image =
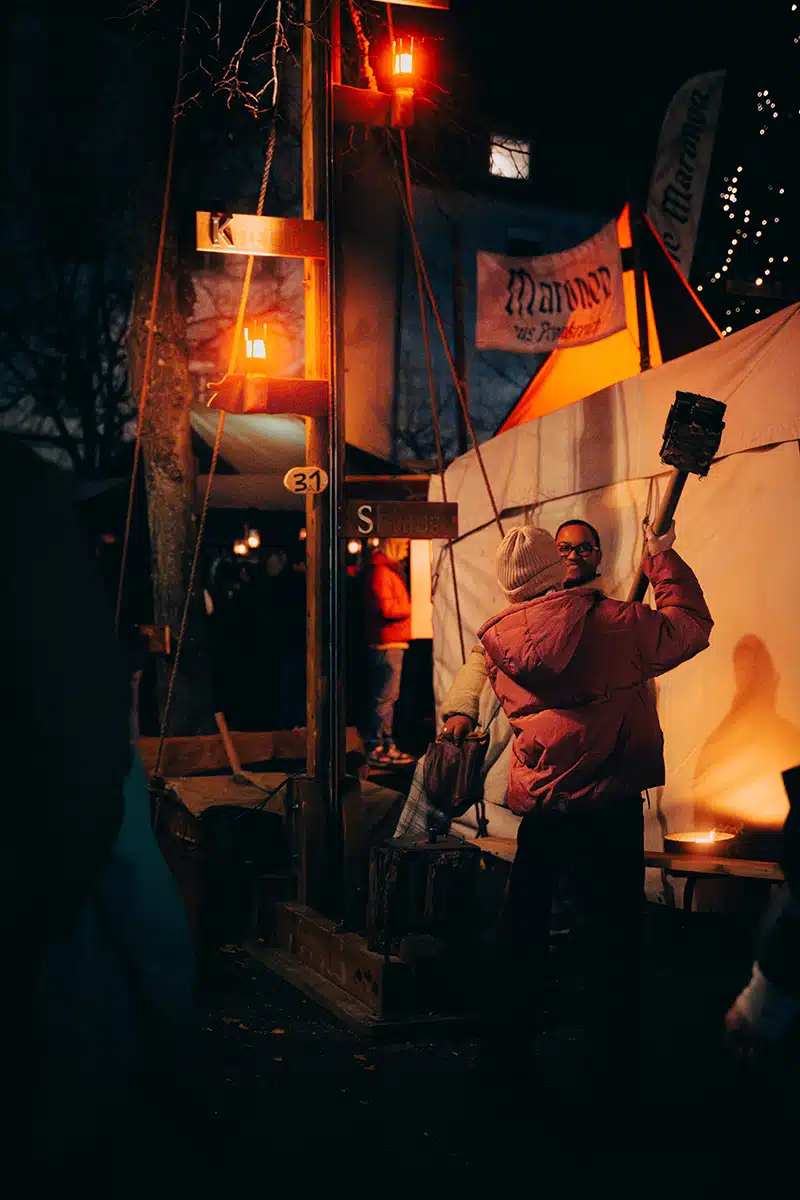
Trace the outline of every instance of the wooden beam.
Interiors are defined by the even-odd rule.
[[[458,505],[454,503],[382,500],[348,500],[343,533],[345,537],[385,537],[427,539],[454,538],[458,536]]]
[[[772,882],[782,882],[785,874],[776,862],[743,859],[732,857],[715,857],[703,855],[688,855],[651,851],[645,851],[645,864],[650,867],[656,867],[676,875],[717,877],[715,876],[756,879]]]
[[[209,407],[237,414],[256,414],[297,415],[320,419],[327,413],[329,384],[325,378],[282,378],[256,374],[230,375],[218,385],[209,385],[211,392]]]
[[[196,215],[196,250],[203,252],[256,256],[325,259],[327,255],[327,232],[323,221],[241,214],[217,213],[198,211]]]
[[[166,738],[162,757],[161,774],[166,777],[183,776],[225,769],[229,764],[222,737],[218,734],[201,736]],[[256,732],[231,732],[231,737],[240,761],[245,765],[278,759],[302,762],[305,757],[307,732],[304,728],[291,730]],[[158,737],[141,737],[137,744],[145,768],[150,775],[154,771],[159,741]],[[347,751],[363,751],[363,743],[356,729],[347,728]]]

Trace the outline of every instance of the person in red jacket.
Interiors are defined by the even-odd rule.
[[[573,547],[567,552],[545,531],[529,525],[513,529],[502,541],[496,558],[497,578],[511,605],[478,630],[491,684],[507,715],[514,738],[508,790],[508,807],[522,817],[501,932],[499,965],[505,978],[499,996],[494,978],[493,1020],[483,1047],[496,1076],[506,1069],[510,1083],[528,1076],[533,1009],[540,991],[549,941],[551,907],[557,891],[565,885],[586,950],[588,1061],[591,1082],[604,1096],[615,1086],[631,1097],[637,1082],[639,938],[644,895],[642,791],[664,783],[663,740],[651,680],[706,649],[713,623],[696,577],[672,548],[675,528],[658,538],[647,528],[644,568],[652,586],[656,607],[610,599],[591,582],[585,586],[568,579]]]
[[[365,577],[365,613],[370,675],[370,690],[364,737],[369,764],[376,766],[410,765],[415,759],[396,748],[393,736],[394,709],[399,695],[404,654],[409,645],[411,608],[410,596],[399,568],[409,555],[409,540],[390,538],[381,540],[379,549],[373,553]]]

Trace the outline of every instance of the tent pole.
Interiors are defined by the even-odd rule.
[[[651,368],[644,273],[642,263],[642,242],[644,235],[644,218],[641,206],[638,202],[631,201],[630,206],[635,289],[640,358],[640,371],[645,372]]]

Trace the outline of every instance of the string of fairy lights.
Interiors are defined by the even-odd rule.
[[[748,177],[749,208],[744,206],[745,164],[741,159],[735,171],[723,179],[723,189],[719,194],[722,220],[731,222],[729,239],[722,263],[708,273],[705,283],[697,284],[697,292],[713,288],[718,292],[724,289],[731,297],[731,307],[724,310],[729,323],[721,327],[723,336],[733,333],[735,327],[746,323],[747,300],[736,295],[735,285],[726,285],[736,269],[736,280],[758,288],[765,287],[765,298],[770,292],[769,285],[792,270],[782,234],[781,221],[786,214],[787,188],[770,181],[762,195],[758,194],[761,179]],[[781,128],[781,123],[800,114],[779,105],[776,98],[767,88],[761,88],[754,99],[759,137],[766,137]],[[798,32],[793,35],[793,45],[800,45],[800,11],[796,2],[791,2],[791,11],[798,23]],[[761,316],[761,302],[755,293],[754,315]],[[772,299],[781,293],[771,292]]]

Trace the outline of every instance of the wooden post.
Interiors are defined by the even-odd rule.
[[[329,670],[327,746],[328,750],[328,830],[329,906],[334,915],[342,916],[344,841],[343,803],[346,753],[344,662],[345,625],[344,617],[345,544],[344,537],[345,501],[344,339],[343,332],[343,259],[336,217],[339,203],[339,174],[336,170],[336,126],[334,118],[333,85],[341,81],[341,21],[340,0],[332,0],[330,6],[331,60],[326,82],[327,156],[327,201],[329,289],[329,375],[330,381],[329,448],[330,480],[328,494],[328,604]]]
[[[335,230],[333,80],[340,78],[340,16],[338,0],[304,0],[302,71],[302,122],[303,218],[326,221],[328,261],[304,260],[306,361],[306,377],[329,379],[329,410],[325,417],[307,419],[306,463],[324,468],[329,478],[328,491],[306,498],[307,681],[307,785],[299,789],[301,840],[300,901],[336,912],[340,906],[342,850],[341,786],[345,775],[345,740],[343,662],[344,629],[342,595],[344,572],[344,547],[341,535],[344,511],[344,432],[340,312],[336,284],[341,270]]]
[[[328,755],[325,732],[328,697],[327,637],[325,597],[327,592],[326,548],[328,541],[327,500],[324,493],[306,497],[306,766],[307,782],[299,781],[293,793],[297,812],[298,898],[302,904],[316,905],[325,899],[326,883],[322,867],[326,820],[326,766]],[[325,110],[327,54],[323,16],[323,0],[304,0],[301,77],[303,218],[310,220],[325,220],[327,203],[326,164],[326,115]],[[304,259],[305,318],[305,373],[307,378],[329,378],[328,265],[323,260]],[[328,455],[328,416],[306,418],[306,464],[322,467],[330,475]]]
[[[325,603],[326,498],[324,493],[306,498],[306,631],[307,773],[312,778],[321,780],[325,755],[324,738],[324,709],[327,698]],[[322,0],[304,0],[304,22],[302,38],[302,138],[303,218],[324,221],[326,205],[325,41],[321,20],[323,8]],[[305,373],[307,378],[327,378],[329,373],[327,265],[320,260],[304,259],[305,315]],[[306,420],[306,464],[323,467],[329,473],[327,416]]]

